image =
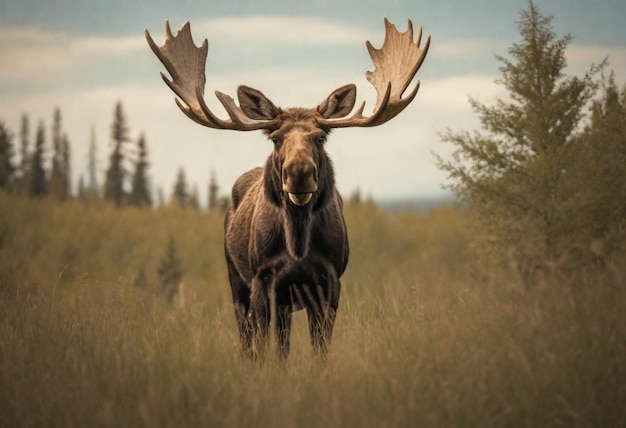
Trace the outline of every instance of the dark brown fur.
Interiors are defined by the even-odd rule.
[[[342,200],[336,189],[332,164],[324,148],[324,143],[328,130],[320,128],[315,119],[319,114],[314,110],[293,109],[276,113],[281,120],[277,129],[268,131],[269,138],[275,141],[275,147],[265,166],[248,171],[237,180],[232,191],[232,202],[225,219],[225,251],[236,317],[243,351],[246,356],[261,357],[266,347],[271,318],[274,314],[279,354],[284,358],[289,352],[289,340],[292,312],[302,308],[307,310],[312,345],[315,351],[324,355],[331,337],[341,289],[340,278],[347,266],[349,251],[347,233],[342,212]],[[300,206],[291,202],[284,187],[292,186],[296,191],[305,190],[314,180],[317,188],[308,204]],[[295,163],[290,178],[283,167]]]

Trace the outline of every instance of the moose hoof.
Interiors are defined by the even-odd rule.
[[[295,204],[300,206],[305,205],[311,200],[313,194],[311,193],[289,193],[289,198],[291,202]]]

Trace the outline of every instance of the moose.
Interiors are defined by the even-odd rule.
[[[204,99],[205,73],[208,45],[206,38],[199,48],[193,43],[189,21],[174,36],[166,20],[164,45],[158,47],[146,29],[145,34],[149,46],[170,74],[171,80],[162,72],[161,77],[176,95],[175,102],[185,115],[199,124],[210,128],[243,131],[263,130],[274,147],[264,166],[244,173],[234,183],[231,200],[225,219],[225,254],[242,354],[253,359],[262,359],[266,351],[272,323],[275,329],[278,356],[284,359],[289,355],[292,312],[306,309],[312,347],[316,354],[325,357],[331,338],[339,302],[342,275],[348,264],[349,247],[341,197],[335,185],[333,165],[325,149],[327,137],[333,128],[378,126],[394,118],[416,97],[420,81],[403,97],[425,58],[430,44],[430,36],[421,44],[422,30],[420,26],[415,42],[411,19],[407,31],[401,32],[385,18],[385,38],[381,49],[374,48],[368,40],[366,45],[375,69],[366,73],[366,78],[376,89],[377,101],[370,116],[364,115],[365,102],[352,114],[356,99],[356,86],[350,83],[335,90],[315,108],[279,108],[260,91],[246,86],[238,86],[238,106],[232,97],[218,91],[214,93],[228,114],[226,119],[219,118],[207,106]]]

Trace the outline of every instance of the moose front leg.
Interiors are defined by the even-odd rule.
[[[263,361],[268,343],[270,319],[270,301],[265,284],[260,279],[256,278],[252,282],[251,303],[251,308],[252,322],[254,326],[254,333],[252,339],[252,353],[255,358]]]
[[[281,359],[286,359],[290,351],[290,333],[292,317],[292,309],[291,305],[277,305],[276,312],[276,330],[278,350],[278,354]]]
[[[321,357],[325,358],[327,353],[327,349],[331,339],[339,301],[340,281],[335,278],[329,279],[325,287],[319,284],[313,289],[307,286],[303,287],[306,297],[309,302],[307,306],[307,313],[311,342],[314,352]]]
[[[231,287],[235,316],[239,332],[242,356],[252,358],[252,341],[255,327],[252,318],[250,310],[250,289],[247,283],[240,276],[228,255],[226,256],[230,283]]]

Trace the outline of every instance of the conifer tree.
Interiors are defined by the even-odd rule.
[[[576,195],[575,204],[572,208],[576,215],[578,229],[587,241],[598,240],[603,243],[603,255],[594,250],[595,256],[614,257],[626,249],[626,174],[626,86],[619,90],[613,72],[603,83],[602,96],[594,100],[591,106],[590,122],[583,137],[575,148],[574,168],[570,168],[568,174]]]
[[[21,119],[20,136],[20,161],[18,167],[19,173],[16,181],[16,187],[17,191],[23,194],[29,194],[30,172],[30,166],[31,162],[29,153],[30,147],[30,129],[28,116],[24,114]]]
[[[158,268],[158,275],[161,287],[168,301],[173,301],[179,291],[184,273],[182,263],[178,257],[177,250],[174,238],[170,235],[165,255],[162,259]]]
[[[111,136],[112,152],[110,156],[109,166],[106,173],[106,177],[104,193],[105,200],[113,202],[118,208],[122,205],[126,199],[125,182],[127,173],[124,166],[125,154],[125,144],[129,141],[127,124],[121,101],[118,101],[115,107],[113,122],[111,128]]]
[[[53,114],[53,121],[51,137],[52,147],[52,164],[50,173],[49,192],[52,196],[62,201],[66,199],[70,192],[69,186],[70,184],[70,173],[69,169],[70,151],[67,135],[63,133],[62,124],[62,117],[60,109],[56,107]]]
[[[89,195],[90,198],[97,198],[100,192],[98,180],[97,146],[95,128],[92,126],[90,134],[89,148],[88,153],[88,163],[87,167],[88,171],[88,182],[85,190]]]
[[[188,207],[190,200],[190,196],[187,183],[186,176],[184,169],[180,167],[177,174],[177,178],[174,187],[172,195],[172,202],[177,204],[181,207]]]
[[[200,208],[199,195],[198,189],[196,185],[194,184],[188,198],[187,206],[190,208],[194,209],[198,209]]]
[[[77,192],[77,196],[80,201],[87,202],[89,199],[89,192],[88,192],[84,183],[84,179],[83,174],[80,174],[78,182]]]
[[[521,12],[521,20],[517,23],[522,41],[513,44],[509,51],[510,59],[500,56],[495,57],[501,62],[502,79],[497,82],[506,88],[509,98],[497,100],[494,106],[488,106],[472,98],[470,104],[482,123],[483,132],[447,132],[442,135],[443,141],[457,146],[450,161],[439,160],[440,168],[448,172],[453,183],[451,187],[469,206],[478,227],[483,233],[483,243],[496,245],[497,254],[513,253],[519,268],[526,281],[532,280],[528,274],[539,269],[550,270],[567,258],[568,245],[576,233],[576,225],[571,219],[570,205],[573,195],[564,173],[571,168],[571,149],[579,138],[585,109],[598,86],[594,76],[604,65],[594,66],[582,77],[567,76],[564,71],[566,65],[565,50],[571,40],[570,35],[557,39],[551,24],[552,18],[543,16],[533,2],[529,0],[528,9]]]
[[[28,115],[24,114],[21,119],[20,140],[20,159],[21,165],[20,167],[22,176],[26,177],[29,166],[29,157],[30,135],[30,131]]]
[[[12,139],[13,137],[9,130],[1,120],[0,122],[0,188],[5,189],[9,189],[13,179],[14,171],[14,167],[12,162],[13,152],[13,146]]]
[[[130,197],[130,204],[137,206],[145,206],[150,207],[152,204],[152,199],[149,187],[149,181],[147,175],[147,170],[149,166],[149,163],[147,159],[147,148],[145,139],[145,135],[142,134],[139,138],[137,145],[138,145],[138,158],[135,164],[135,169],[132,180],[132,185]]]
[[[38,197],[46,195],[48,190],[47,183],[46,173],[44,165],[45,159],[45,130],[43,122],[40,122],[37,129],[34,152],[31,157],[30,174],[30,194],[33,196]]]
[[[61,150],[62,128],[62,121],[60,109],[56,107],[53,114],[53,120],[51,136],[52,154],[49,187],[50,194],[60,199],[62,198],[62,185],[63,177],[62,179]]]
[[[214,171],[212,171],[208,188],[208,210],[212,211],[218,209],[219,201],[218,202],[219,196],[219,186],[217,182],[216,175]]]
[[[61,158],[63,169],[63,185],[64,199],[70,196],[72,190],[71,185],[71,150],[69,140],[66,133],[62,136],[61,154]]]

